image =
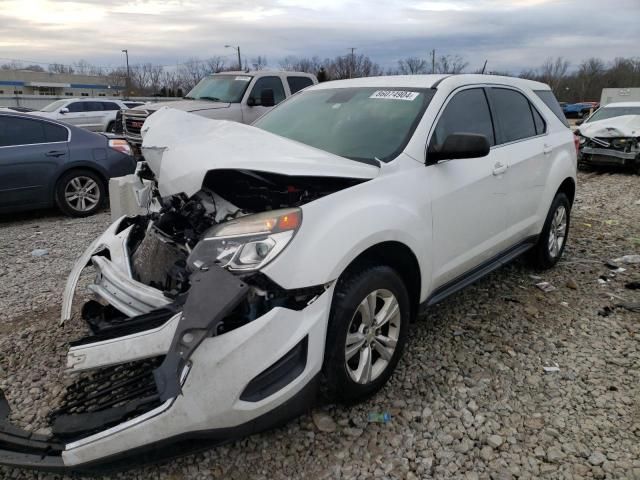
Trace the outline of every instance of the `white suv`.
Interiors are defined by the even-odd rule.
[[[93,131],[102,132],[110,132],[114,131],[117,112],[122,109],[127,108],[126,104],[122,101],[118,99],[97,97],[99,98],[86,98],[64,99],[55,101],[38,111],[29,112],[29,114],[57,120],[73,125]]]
[[[92,334],[72,344],[67,360],[70,371],[81,372],[59,410],[50,415],[54,437],[12,445],[5,440],[0,462],[25,464],[25,451],[59,468],[78,469],[135,452],[180,440],[208,437],[223,442],[282,422],[307,409],[321,381],[333,399],[349,402],[362,400],[378,391],[392,374],[407,340],[408,324],[423,310],[526,251],[537,268],[553,267],[564,251],[576,185],[575,141],[548,86],[523,79],[475,75],[428,75],[355,79],[315,85],[285,101],[251,126],[227,121],[215,121],[165,107],[145,122],[142,149],[149,169],[141,163],[136,197],[148,213],[120,218],[86,250],[72,271],[63,300],[63,321],[70,318],[74,290],[82,269],[90,263],[99,273],[90,288],[100,300],[86,303],[81,312]]]

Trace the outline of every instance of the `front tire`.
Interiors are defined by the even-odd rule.
[[[55,192],[55,200],[57,205],[62,212],[69,216],[78,217],[85,217],[93,214],[101,207],[105,199],[105,188],[103,180],[95,173],[89,170],[83,169],[77,169],[65,173],[57,182]]]
[[[115,133],[115,121],[113,121],[109,123],[106,129],[106,133]]]
[[[383,387],[393,372],[402,354],[406,340],[410,315],[410,304],[407,290],[401,277],[391,267],[381,265],[368,267],[344,275],[339,279],[334,296],[328,328],[323,370],[327,393],[331,400],[352,403],[361,401],[371,396]]]
[[[550,208],[541,233],[537,243],[530,253],[530,258],[531,262],[534,267],[542,270],[551,268],[558,262],[563,253],[569,233],[571,205],[565,193],[559,192],[555,197]]]

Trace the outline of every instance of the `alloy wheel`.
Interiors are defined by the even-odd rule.
[[[567,218],[565,206],[560,205],[554,214],[549,233],[548,244],[548,251],[551,258],[556,258],[560,253],[565,240],[567,227]]]
[[[398,342],[402,317],[397,299],[389,290],[381,289],[369,293],[358,306],[351,320],[346,338],[345,351],[345,365],[351,379],[355,382],[361,384],[367,384],[375,380],[384,372],[392,358]]]
[[[73,209],[79,212],[86,212],[91,210],[96,207],[100,200],[100,188],[95,180],[87,176],[78,176],[69,180],[65,186],[64,193],[64,197],[67,204]]]

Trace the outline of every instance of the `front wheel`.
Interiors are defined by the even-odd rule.
[[[558,192],[555,197],[550,208],[541,233],[536,246],[531,250],[530,255],[531,262],[534,267],[541,269],[547,269],[552,267],[558,262],[562,255],[565,247],[568,236],[570,223],[570,213],[571,205],[567,197],[563,192]]]
[[[406,339],[410,314],[410,305],[408,293],[401,277],[389,266],[372,266],[344,276],[337,283],[329,322],[325,352],[325,360],[323,369],[327,391],[331,399],[352,403],[366,399],[378,391],[387,381],[395,369],[403,350]]]

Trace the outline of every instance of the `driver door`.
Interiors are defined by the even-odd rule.
[[[426,169],[431,199],[433,230],[433,287],[438,288],[475,268],[500,252],[504,246],[507,212],[507,183],[505,177],[507,170],[506,162],[495,148],[495,133],[487,97],[483,88],[460,89],[450,96],[442,111],[429,141],[429,149],[442,145],[448,135],[454,133],[470,133],[486,135],[492,148],[486,157],[446,160],[430,165]]]

